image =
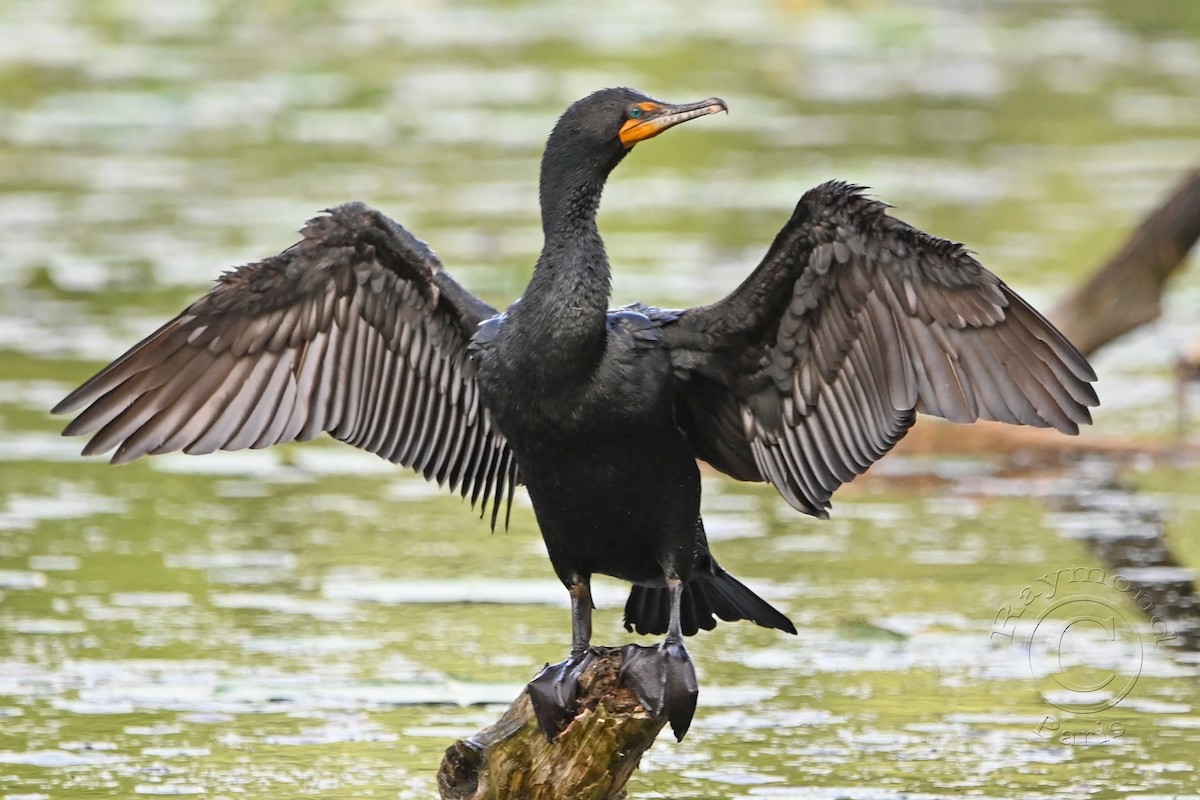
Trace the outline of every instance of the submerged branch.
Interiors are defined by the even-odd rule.
[[[1181,268],[1189,251],[1200,237],[1200,167],[1189,172],[1165,201],[1145,217],[1119,250],[1085,282],[1062,299],[1049,316],[1083,354],[1089,355],[1120,336],[1158,318],[1161,312],[1161,297],[1169,278]]]

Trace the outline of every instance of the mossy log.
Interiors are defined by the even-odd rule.
[[[595,648],[599,654],[581,676],[576,716],[551,744],[539,729],[528,694],[524,690],[497,722],[448,748],[437,776],[442,800],[606,800],[625,797],[624,786],[667,721],[666,715],[654,717],[641,706],[631,691],[620,683],[621,650],[616,648]]]

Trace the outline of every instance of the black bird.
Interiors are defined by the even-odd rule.
[[[540,724],[550,739],[569,721],[578,675],[591,657],[591,575],[608,574],[634,583],[624,612],[627,629],[667,635],[659,648],[626,646],[622,676],[649,709],[665,712],[681,739],[694,711],[698,685],[682,637],[739,618],[794,633],[793,623],[722,569],[710,554],[701,518],[698,458],[739,480],[769,482],[800,512],[826,518],[831,494],[886,453],[923,412],[958,422],[988,419],[1076,433],[1097,401],[1089,364],[1055,328],[959,245],[932,237],[886,214],[884,205],[846,183],[830,182],[806,192],[758,267],[729,295],[712,305],[675,312],[636,304],[610,312],[610,268],[595,220],[605,180],[635,144],[692,119],[727,109],[719,98],[675,106],[620,87],[601,90],[573,104],[558,121],[547,142],[539,180],[544,246],[525,294],[501,314],[453,281],[434,254],[400,225],[360,203],[346,204],[308,222],[301,241],[279,255],[223,274],[209,292],[60,402],[54,412],[80,412],[63,434],[93,434],[84,455],[116,449],[113,464],[176,450],[197,454],[312,439],[322,432],[401,464],[491,510],[492,526],[518,483],[526,484],[554,569],[572,597],[573,638],[569,660],[546,668],[530,685]]]

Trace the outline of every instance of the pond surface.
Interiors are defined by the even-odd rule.
[[[542,663],[563,657],[569,634],[567,608],[522,494],[509,532],[493,534],[457,500],[371,457],[329,441],[249,453],[154,458],[121,469],[81,457],[45,409],[195,296],[221,269],[280,251],[313,212],[352,198],[376,205],[431,243],[460,281],[498,305],[520,292],[540,244],[535,185],[541,142],[567,102],[602,85],[632,84],[671,101],[721,95],[732,110],[642,147],[619,168],[600,218],[616,270],[615,303],[702,304],[732,288],[759,257],[803,190],[832,176],[864,184],[921,228],[970,244],[983,261],[1043,307],[1104,257],[1200,154],[1200,8],[1192,0],[1009,2],[613,2],[596,11],[556,3],[275,0],[268,3],[0,0],[0,408],[0,799],[176,794],[250,798],[431,797],[442,750],[494,719]],[[629,786],[631,798],[1200,797],[1198,659],[1179,648],[1178,624],[1084,543],[1140,530],[1135,509],[1148,503],[1182,569],[1200,562],[1200,467],[1143,458],[1123,467],[1067,455],[1055,474],[1019,474],[998,459],[895,457],[837,496],[830,523],[799,517],[770,490],[706,477],[705,522],[721,563],[793,617],[799,636],[728,624],[689,643],[701,677],[700,711],[685,742],[658,741]],[[1193,267],[1175,282],[1165,319],[1096,358],[1103,404],[1087,436],[1162,440],[1173,433],[1171,363],[1199,331],[1200,279]],[[598,584],[597,643],[623,643],[621,584]],[[1062,629],[1060,600],[1112,623]]]

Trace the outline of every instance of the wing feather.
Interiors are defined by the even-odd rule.
[[[829,182],[806,194],[758,267],[732,294],[715,304],[681,312],[656,312],[673,360],[681,425],[698,455],[738,478],[768,480],[797,509],[824,517],[832,493],[884,455],[910,428],[918,411],[963,423],[981,419],[1053,428],[1071,435],[1091,419],[1089,408],[1098,404],[1091,366],[1051,324],[957,244],[929,236],[886,214],[884,204],[865,198],[858,187]],[[726,409],[735,409],[742,425],[728,425]]]
[[[196,419],[202,423],[193,441],[180,449],[185,453],[195,455],[213,453],[231,437],[240,414],[236,407],[249,381],[249,377],[260,364],[252,360],[235,358],[227,352],[223,357],[231,362],[224,374],[226,378],[210,399],[205,415],[197,415]]]
[[[455,284],[426,246],[397,224],[362,204],[347,204],[309,221],[300,242],[277,256],[224,274],[212,290],[65,398],[55,409],[57,413],[79,412],[63,433],[92,435],[84,454],[115,451],[113,463],[179,450],[192,454],[261,447],[294,440],[308,440],[323,432],[419,472],[484,505],[510,500],[518,474],[506,442],[486,413],[481,413],[468,344],[478,324],[497,312]]]

